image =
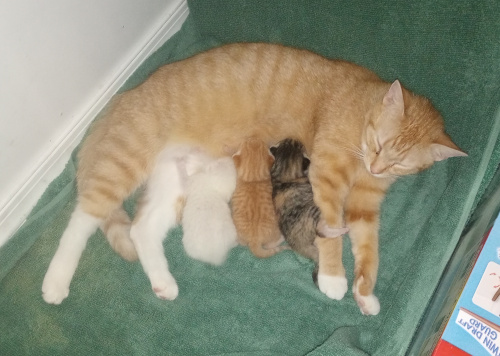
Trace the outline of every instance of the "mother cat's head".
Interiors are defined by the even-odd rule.
[[[450,138],[445,132],[442,117],[427,99],[413,94],[405,90],[396,79],[383,98],[382,102],[367,121],[363,133],[361,145],[365,167],[373,175],[377,177],[392,177],[416,173],[430,167],[434,162],[457,156],[467,156]]]

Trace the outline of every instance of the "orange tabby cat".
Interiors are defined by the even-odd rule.
[[[247,245],[255,256],[263,258],[272,256],[285,248],[279,244],[284,241],[280,232],[272,198],[272,188],[270,172],[274,159],[265,142],[259,139],[250,138],[241,145],[239,150],[233,157],[237,173],[237,179],[236,188],[231,199],[233,221],[236,228],[240,244]]]
[[[406,90],[396,81],[392,84],[383,81],[369,70],[348,62],[328,59],[308,51],[270,44],[231,44],[204,52],[187,59],[161,67],[139,86],[114,98],[103,117],[94,124],[80,151],[77,179],[78,204],[47,272],[42,288],[44,299],[50,303],[60,303],[68,294],[70,282],[88,238],[96,228],[113,218],[125,198],[155,173],[157,157],[174,144],[186,144],[201,147],[215,156],[227,155],[223,146],[237,147],[248,137],[260,138],[270,145],[287,138],[297,139],[303,143],[311,162],[309,173],[316,203],[322,213],[324,232],[330,236],[338,236],[349,228],[355,262],[354,295],[362,313],[378,314],[379,304],[373,292],[377,275],[379,206],[388,187],[399,176],[416,173],[443,159],[467,155],[456,146],[445,132],[442,118],[429,101]],[[341,300],[347,289],[347,282],[342,264],[342,238],[319,239],[319,289],[332,298]],[[148,227],[145,214],[139,213],[132,223],[130,235],[142,263],[147,257],[142,244],[158,237]],[[164,261],[149,275],[153,289],[176,290],[177,285]],[[160,243],[158,248],[150,248],[148,253],[163,254]]]

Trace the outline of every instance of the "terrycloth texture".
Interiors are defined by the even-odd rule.
[[[53,182],[33,211],[26,224],[0,252],[0,355],[220,355],[402,355],[406,351],[422,315],[465,224],[500,160],[498,103],[500,96],[500,35],[500,2],[484,0],[470,1],[426,0],[402,4],[391,1],[304,1],[226,0],[189,2],[191,13],[182,30],[147,61],[127,83],[126,89],[136,85],[161,64],[180,59],[219,44],[238,41],[276,42],[310,49],[326,56],[347,59],[368,67],[387,80],[400,79],[408,88],[431,98],[446,120],[447,129],[457,144],[471,156],[440,163],[422,174],[402,179],[392,187],[383,205],[380,250],[381,264],[376,292],[381,302],[381,313],[374,317],[362,317],[349,291],[341,302],[330,300],[315,287],[311,279],[312,264],[289,250],[267,260],[256,259],[243,247],[234,248],[224,266],[214,268],[189,259],[182,250],[180,227],[171,232],[164,245],[170,268],[180,287],[180,296],[173,302],[157,300],[139,263],[127,263],[114,254],[99,232],[91,238],[73,280],[70,295],[60,306],[46,305],[41,298],[42,279],[75,203],[75,160],[70,161],[62,175]],[[349,281],[353,278],[353,263],[346,238],[344,258]],[[126,205],[129,211],[134,210],[132,198]]]

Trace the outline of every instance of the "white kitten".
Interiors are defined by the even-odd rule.
[[[187,176],[196,172],[212,160],[199,149],[187,146],[179,146],[171,146],[163,150],[159,156],[155,167],[149,179],[140,204],[139,214],[135,218],[130,231],[130,236],[136,248],[139,259],[145,272],[149,278],[154,292],[161,299],[174,300],[178,294],[178,287],[174,277],[170,274],[162,243],[167,234],[168,230],[178,223],[176,206],[185,193]]]
[[[183,233],[183,245],[188,256],[201,261],[215,265],[221,265],[225,261],[230,250],[237,245],[237,233],[231,215],[231,211],[228,204],[234,191],[236,183],[236,172],[232,158],[226,157],[208,163],[201,171],[189,177],[186,192],[186,201],[182,217]]]

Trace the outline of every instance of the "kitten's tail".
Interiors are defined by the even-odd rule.
[[[267,258],[272,256],[284,250],[290,249],[289,245],[280,245],[284,240],[282,236],[277,241],[263,246],[260,241],[256,241],[252,239],[248,246],[251,251],[256,257],[263,258]]]
[[[101,228],[107,239],[114,251],[127,261],[134,261],[138,259],[138,256],[133,242],[130,237],[131,220],[125,211],[121,207],[112,213],[104,222],[101,226]]]

